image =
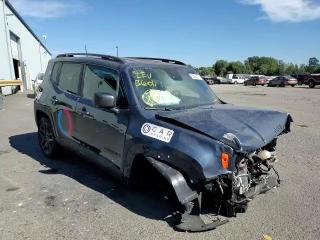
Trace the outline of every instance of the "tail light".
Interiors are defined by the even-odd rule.
[[[226,153],[222,152],[220,157],[221,163],[223,169],[227,170],[229,166],[229,155]]]

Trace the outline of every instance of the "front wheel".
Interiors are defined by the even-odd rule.
[[[38,127],[38,136],[39,144],[44,155],[51,158],[57,155],[59,147],[53,132],[52,126],[48,118],[44,117],[42,117],[39,122]]]
[[[309,88],[314,88],[315,86],[315,82],[314,81],[310,81],[309,84]]]

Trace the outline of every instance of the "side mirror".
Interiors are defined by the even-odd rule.
[[[115,106],[115,97],[112,95],[111,94],[98,92],[99,93],[95,93],[94,98],[94,104],[96,107],[103,108],[114,108]]]

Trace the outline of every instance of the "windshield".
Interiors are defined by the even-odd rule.
[[[140,67],[135,67],[130,70],[130,74],[135,90],[136,95],[137,95],[142,106],[146,108],[157,108],[176,109],[191,108],[199,106],[213,104],[219,102],[219,100],[211,90],[203,79],[191,68],[159,66],[155,67],[150,67],[146,68]]]

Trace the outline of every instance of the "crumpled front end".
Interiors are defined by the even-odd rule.
[[[212,229],[227,222],[227,218],[223,222],[219,216],[235,217],[238,212],[245,212],[250,201],[257,195],[279,186],[280,182],[280,177],[274,166],[277,161],[276,146],[278,137],[290,131],[290,125],[292,121],[290,114],[282,112],[241,107],[225,104],[217,105],[183,111],[162,112],[157,114],[156,118],[161,121],[185,130],[180,132],[179,140],[176,144],[185,148],[189,139],[197,139],[196,143],[189,147],[188,153],[198,164],[202,170],[204,178],[193,182],[189,172],[185,176],[190,182],[185,181],[181,186],[174,186],[178,198],[188,199],[188,201],[179,201],[185,206],[185,211],[182,215],[180,223],[176,226],[178,230],[189,231],[204,231]],[[204,213],[215,214],[215,218],[207,223],[202,217]],[[184,195],[179,193],[182,188]],[[178,169],[184,169],[175,164]],[[186,187],[191,188],[185,192]],[[207,137],[205,139],[199,136]],[[176,183],[180,181],[171,181]]]
[[[234,171],[227,174],[219,175],[215,179],[207,180],[197,187],[198,198],[186,204],[185,203],[186,211],[182,216],[181,222],[176,226],[179,230],[190,231],[203,231],[213,229],[222,224],[228,222],[227,218],[221,221],[220,215],[227,217],[235,217],[240,212],[242,213],[246,211],[249,202],[257,195],[268,191],[279,186],[280,182],[280,178],[278,173],[275,168],[276,163],[278,160],[276,153],[276,149],[277,139],[275,139],[267,145],[255,151],[245,153],[241,152],[237,152]],[[203,218],[203,213],[208,213],[216,215],[214,219],[207,224]]]

